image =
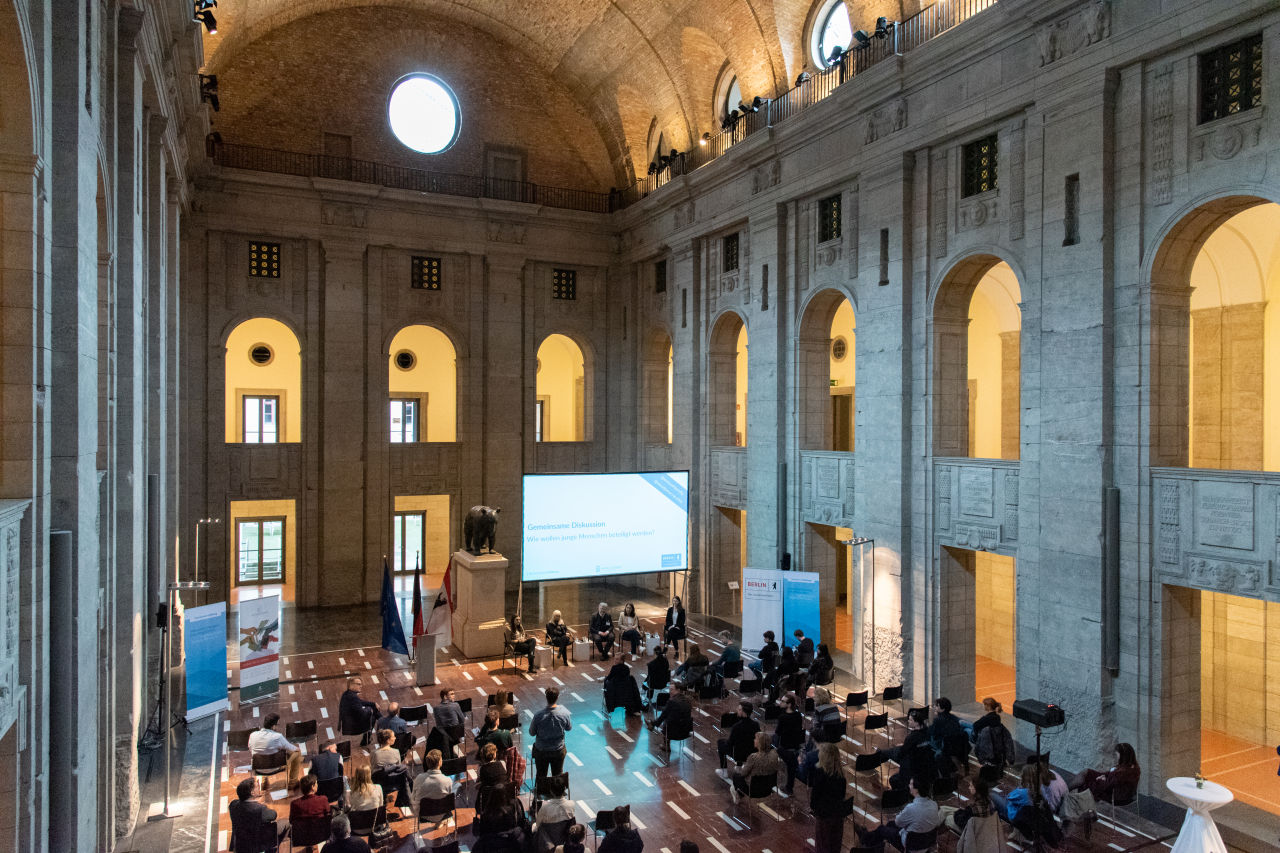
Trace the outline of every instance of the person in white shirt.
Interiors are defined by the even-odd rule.
[[[424,756],[424,772],[418,775],[414,781],[412,791],[412,802],[416,809],[424,798],[437,798],[445,796],[453,791],[453,780],[441,773],[442,753],[434,748]],[[434,815],[422,814],[420,818],[434,824],[443,818],[444,814]]]
[[[290,742],[281,734],[274,730],[280,718],[278,713],[270,713],[264,719],[262,728],[252,733],[249,738],[248,744],[251,755],[256,755],[282,751],[286,753],[287,777],[287,787],[291,790],[297,788],[301,777],[302,753],[296,745]],[[262,787],[265,792],[268,788],[269,780],[264,780]]]
[[[575,820],[575,811],[573,802],[566,797],[565,783],[560,776],[549,777],[547,784],[550,789],[551,798],[542,801],[537,812],[537,819],[533,826],[533,832],[537,831],[539,825],[546,824],[553,824],[568,820]]]
[[[909,783],[909,789],[914,798],[895,818],[871,831],[858,827],[859,842],[865,847],[880,847],[886,842],[898,849],[905,849],[908,832],[924,833],[937,829],[942,823],[940,810],[936,802],[930,798],[931,786],[929,780],[912,778]]]

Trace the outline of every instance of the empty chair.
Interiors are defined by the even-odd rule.
[[[290,851],[298,847],[311,848],[328,842],[332,833],[331,825],[332,817],[327,816],[322,818],[299,818],[291,821],[289,830],[290,842]]]
[[[878,773],[881,777],[880,783],[882,788],[884,786],[883,773],[880,769],[887,760],[885,756],[875,753],[868,753],[866,754],[856,754],[854,768],[855,776],[865,774]]]
[[[902,708],[904,717],[906,713],[905,706],[905,702],[902,685],[885,687],[881,699],[881,710],[884,711],[888,702],[893,701],[898,701]]]
[[[739,686],[738,693],[743,697],[759,693],[762,689],[762,683],[760,678],[752,678],[750,679],[743,679],[739,681]]]
[[[451,835],[455,837],[457,832],[456,811],[456,798],[453,792],[437,797],[424,797],[417,804],[417,811],[415,829],[415,834],[421,830],[424,815],[441,816],[438,820],[431,821],[433,827],[437,827],[446,821],[452,822],[453,828]]]
[[[773,794],[776,788],[778,773],[752,776],[748,782],[748,790],[744,795],[747,802],[747,808],[748,818],[750,818],[755,803],[766,799]]]
[[[849,692],[846,697],[844,704],[845,717],[847,722],[851,712],[858,709],[865,709],[868,703],[869,694],[867,690],[856,692]]]
[[[410,725],[416,725],[428,722],[431,718],[431,712],[429,708],[425,703],[420,705],[403,707],[400,713],[401,718]]]
[[[863,724],[864,732],[869,738],[870,732],[879,729],[884,737],[886,745],[890,744],[890,739],[888,733],[888,713],[880,714],[868,714],[864,719]]]
[[[315,719],[311,720],[287,723],[285,729],[285,738],[292,743],[297,744],[305,744],[317,735],[317,723]]]
[[[374,827],[386,824],[385,806],[381,806],[375,809],[352,811],[348,813],[352,835],[358,837],[369,838],[373,833]]]

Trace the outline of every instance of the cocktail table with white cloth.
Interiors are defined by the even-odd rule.
[[[1205,781],[1202,787],[1198,787],[1193,777],[1174,777],[1167,780],[1166,786],[1188,809],[1181,829],[1172,849],[1173,853],[1228,853],[1210,812],[1215,809],[1230,802],[1234,799],[1232,792],[1220,784]]]

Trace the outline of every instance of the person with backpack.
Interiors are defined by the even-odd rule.
[[[975,743],[974,754],[983,765],[992,767],[1001,770],[1012,762],[1015,756],[1015,750],[1012,736],[1008,729],[1001,723],[997,721],[992,725],[988,725],[978,732]]]
[[[877,749],[875,755],[898,762],[900,770],[888,778],[891,786],[894,790],[906,790],[911,779],[922,779],[932,783],[937,777],[937,770],[933,752],[929,742],[927,724],[927,709],[911,709],[908,715],[907,722],[908,732],[902,744],[887,750]]]

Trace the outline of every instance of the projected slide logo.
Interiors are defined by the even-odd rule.
[[[523,482],[522,577],[525,582],[686,570],[688,549],[688,471],[603,474],[526,475]]]

